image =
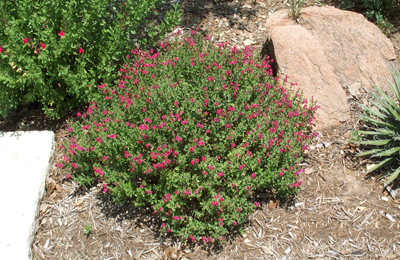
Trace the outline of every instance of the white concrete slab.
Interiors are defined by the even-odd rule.
[[[0,132],[0,252],[1,258],[9,260],[14,259],[22,260],[27,259],[31,259],[31,250],[33,241],[36,231],[36,221],[39,211],[39,205],[45,191],[45,181],[48,175],[55,145],[54,133],[50,131],[33,131],[31,132]]]

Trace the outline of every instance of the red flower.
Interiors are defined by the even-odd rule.
[[[0,47],[0,53],[3,51],[2,47]]]
[[[79,53],[84,53],[84,51],[81,47],[79,50]]]
[[[47,46],[43,43],[41,43],[42,50],[43,49],[47,48],[45,47]]]
[[[28,38],[24,38],[23,40],[24,44],[27,44],[28,40]]]
[[[65,35],[63,30],[60,30],[62,31],[58,34],[60,37],[64,37]]]

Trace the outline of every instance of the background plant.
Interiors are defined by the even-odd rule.
[[[118,202],[131,201],[138,207],[151,207],[155,217],[160,223],[161,232],[195,240],[200,238],[207,242],[212,242],[231,231],[238,229],[255,207],[261,205],[254,199],[255,192],[267,192],[278,197],[290,197],[295,195],[301,182],[299,176],[303,170],[297,166],[312,137],[304,132],[312,121],[316,107],[313,103],[309,106],[299,93],[293,93],[278,84],[273,78],[268,59],[255,59],[251,49],[240,50],[225,43],[218,44],[218,48],[209,40],[202,41],[196,36],[187,38],[182,42],[160,44],[161,52],[132,50],[130,61],[120,70],[121,76],[118,86],[98,85],[103,98],[91,104],[86,112],[77,114],[78,120],[69,124],[67,129],[74,139],[63,147],[66,155],[56,166],[70,168],[73,179],[86,186],[101,182],[105,192],[110,192],[113,199]]]
[[[161,24],[150,24],[150,17],[154,14],[156,6],[161,0],[140,0],[136,1],[120,0],[46,0],[40,1],[23,0],[19,1],[0,1],[0,93],[0,115],[5,116],[19,105],[37,102],[41,103],[46,113],[54,118],[73,107],[95,99],[96,94],[93,90],[98,83],[111,83],[119,77],[115,72],[124,62],[124,54],[134,47],[135,43],[152,45],[156,40],[162,38],[167,31],[178,23],[181,15],[177,4],[166,16]]]
[[[289,17],[291,17],[295,19],[299,18],[301,10],[304,5],[304,0],[288,0],[287,3],[288,13]]]
[[[392,75],[393,83],[388,78],[388,83],[389,83],[397,100],[395,101],[374,84],[374,86],[378,92],[378,94],[371,93],[375,100],[371,102],[376,109],[370,108],[362,104],[360,105],[363,109],[365,114],[362,117],[363,121],[369,125],[368,130],[358,130],[353,133],[352,141],[361,146],[367,151],[357,154],[360,156],[369,156],[377,160],[379,163],[374,166],[370,171],[371,172],[383,168],[387,166],[390,167],[386,175],[390,175],[385,185],[389,184],[399,176],[400,170],[399,164],[400,154],[400,109],[398,103],[400,99],[400,75],[397,69],[393,68]]]
[[[366,18],[376,23],[378,27],[382,30],[382,32],[388,36],[393,31],[394,27],[390,22],[390,18],[392,18],[396,15],[396,11],[394,7],[398,0],[360,0],[356,1],[352,0],[344,0],[342,8],[345,9],[354,9],[358,5],[362,5],[363,11]]]
[[[92,228],[88,222],[84,228],[84,235],[88,236],[92,231]]]

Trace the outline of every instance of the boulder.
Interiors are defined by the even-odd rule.
[[[320,106],[316,116],[316,129],[322,129],[337,125],[350,119],[350,111],[345,90],[350,86],[357,83],[369,89],[373,88],[371,81],[375,82],[378,86],[388,89],[385,76],[390,77],[391,61],[396,58],[393,46],[389,39],[383,34],[377,26],[365,19],[363,15],[353,12],[340,10],[332,7],[309,7],[302,9],[300,18],[296,20],[288,17],[287,10],[281,10],[271,15],[267,20],[268,42],[269,54],[276,62],[275,66],[277,75],[289,75],[288,81],[297,83],[297,87],[303,91],[305,98],[309,99],[314,98]]]

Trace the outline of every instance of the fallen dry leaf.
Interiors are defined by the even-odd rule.
[[[268,204],[268,208],[271,209],[275,208],[279,206],[279,200],[272,201],[272,199]]]
[[[139,259],[144,251],[145,250],[141,250],[139,251],[135,254],[134,259]]]
[[[51,192],[55,189],[56,185],[56,184],[52,182],[50,186],[49,192]]]
[[[82,204],[84,200],[85,199],[80,199],[73,205],[76,207]]]
[[[39,208],[41,212],[45,212],[47,208],[48,205],[46,203],[42,203],[44,204],[41,204],[40,208]]]
[[[273,255],[274,254],[270,248],[271,247],[263,246],[261,247],[263,252],[268,255]]]
[[[58,185],[56,185],[55,187],[60,194],[62,190],[62,188]]]

